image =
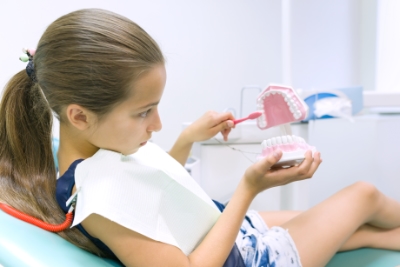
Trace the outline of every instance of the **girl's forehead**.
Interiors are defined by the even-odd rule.
[[[147,105],[154,104],[159,102],[163,93],[166,81],[166,76],[165,69],[164,65],[157,65],[145,73],[131,86],[129,95],[126,102],[130,102],[129,105],[138,108],[144,107]]]

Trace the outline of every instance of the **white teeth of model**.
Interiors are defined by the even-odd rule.
[[[259,119],[261,123],[261,125],[265,125],[262,127],[265,127],[267,123],[265,114],[263,113],[259,118]]]
[[[283,144],[287,144],[288,142],[288,140],[286,136],[282,136],[282,142]]]
[[[268,97],[270,94],[268,91],[267,94],[266,92],[264,96]]]
[[[297,113],[298,108],[296,106],[292,105],[292,107],[294,111],[293,113],[295,113],[293,114]]]
[[[288,135],[287,136],[288,143],[293,143],[293,139],[292,136]]]
[[[267,146],[270,147],[272,146],[272,142],[271,139],[268,139],[267,142]]]
[[[258,118],[261,120],[262,124],[266,124],[266,118],[264,113]]]
[[[276,91],[274,91],[270,92],[274,95],[276,94]]]
[[[266,140],[263,140],[263,142],[261,144],[262,149],[265,149],[267,146],[267,144]]]
[[[292,106],[290,106],[289,109],[293,114],[294,112],[294,110]]]
[[[289,99],[285,94],[284,99],[284,101],[287,102],[289,101]]]
[[[293,135],[292,136],[294,144],[295,143],[299,142],[298,141],[298,140],[297,136]]]
[[[277,144],[276,139],[277,138],[271,138],[271,140],[272,146]]]
[[[300,137],[300,142],[302,143],[306,143],[304,139],[305,138]]]
[[[277,138],[276,136],[277,142],[278,145],[282,144],[282,140],[280,136],[278,136]]]

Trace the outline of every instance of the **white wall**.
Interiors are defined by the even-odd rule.
[[[291,1],[291,16],[292,80],[293,86],[297,88],[308,89],[344,87],[355,85],[359,85],[360,81],[358,74],[358,53],[357,49],[359,40],[360,33],[358,29],[358,9],[359,5],[358,1],[341,0],[329,1],[307,0]]]
[[[378,10],[378,40],[377,67],[376,88],[380,91],[400,91],[400,77],[399,73],[400,67],[400,31],[399,27],[400,17],[400,1],[394,0],[383,0],[379,1]]]
[[[282,36],[282,21],[284,12],[281,0],[247,1],[243,0],[227,1],[200,0],[194,1],[173,0],[169,1],[156,0],[144,1],[132,0],[100,1],[88,0],[56,1],[42,0],[36,1],[33,5],[27,0],[3,2],[0,11],[0,63],[0,83],[2,87],[10,77],[25,66],[18,59],[22,47],[34,47],[48,24],[65,13],[82,8],[95,7],[108,9],[126,16],[138,23],[158,41],[167,59],[168,80],[164,96],[160,105],[161,115],[164,127],[162,131],[154,135],[154,140],[165,149],[169,149],[180,131],[183,122],[194,120],[210,109],[220,111],[232,106],[239,116],[241,88],[245,85],[253,84],[264,86],[272,82],[278,83],[290,81],[291,86],[303,89],[345,87],[356,85],[361,85],[368,90],[374,89],[376,24],[376,0],[339,0],[331,1],[307,0],[286,0],[284,7],[289,7],[289,32]],[[254,91],[248,94],[244,100],[245,113],[251,110],[254,104]],[[285,71],[283,71],[282,59],[285,59]],[[282,43],[289,39],[289,44]]]
[[[11,76],[26,66],[18,60],[22,47],[35,47],[42,33],[51,22],[60,16],[76,9],[94,7],[108,9],[128,17],[140,25],[151,34],[160,45],[166,57],[168,78],[165,92],[160,107],[164,129],[159,133],[155,134],[153,140],[168,150],[181,130],[182,121],[192,121],[210,109],[221,111],[228,107],[234,107],[238,112],[240,103],[240,89],[247,84],[258,84],[263,86],[271,82],[281,82],[281,61],[280,0],[252,1],[238,0],[234,1],[222,0],[189,1],[179,0],[164,1],[160,0],[142,1],[119,0],[115,1],[81,0],[62,1],[39,0],[34,2],[25,0],[19,1],[3,1],[0,11],[0,31],[1,37],[0,50],[0,83],[2,87]]]
[[[377,47],[378,23],[378,0],[359,0],[360,19],[359,21],[361,37],[359,47],[359,67],[361,84],[366,91],[373,91],[378,90],[376,86],[377,70],[376,66],[377,64],[377,55],[378,51]]]
[[[376,31],[376,0],[337,0],[333,1],[303,0],[295,1],[287,0],[289,18],[290,52],[290,63],[288,68],[284,70],[284,75],[289,72],[290,77],[286,78],[295,88],[310,89],[328,89],[361,85],[367,90],[373,90],[375,86]],[[284,31],[288,30],[284,27]]]

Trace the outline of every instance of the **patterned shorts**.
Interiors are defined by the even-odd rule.
[[[246,266],[247,267],[301,267],[300,258],[294,243],[287,230],[280,227],[272,227],[270,230],[262,218],[257,211],[248,211],[242,225],[238,236],[236,242]]]

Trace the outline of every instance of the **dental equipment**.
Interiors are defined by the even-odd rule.
[[[263,111],[255,111],[257,112],[253,112],[246,117],[239,119],[233,120],[234,125],[235,125],[244,121],[251,119],[251,120],[255,119],[259,117],[263,114]]]
[[[34,225],[45,230],[52,232],[59,232],[63,231],[71,226],[73,219],[73,208],[71,205],[71,207],[66,215],[66,218],[64,222],[58,225],[55,225],[47,223],[36,218],[21,212],[17,210],[10,206],[3,203],[0,203],[0,209],[4,211],[6,213],[21,220]]]
[[[262,112],[262,115],[257,118],[257,126],[262,130],[277,126],[280,126],[281,135],[264,141],[262,143],[262,152],[260,157],[264,157],[277,150],[281,150],[283,154],[282,157],[275,166],[288,167],[299,164],[304,160],[306,151],[311,150],[314,154],[315,148],[307,144],[303,138],[292,135],[290,125],[291,122],[297,122],[307,118],[308,110],[308,106],[299,96],[293,88],[287,86],[271,84],[265,90],[261,92],[257,98],[257,109]]]

